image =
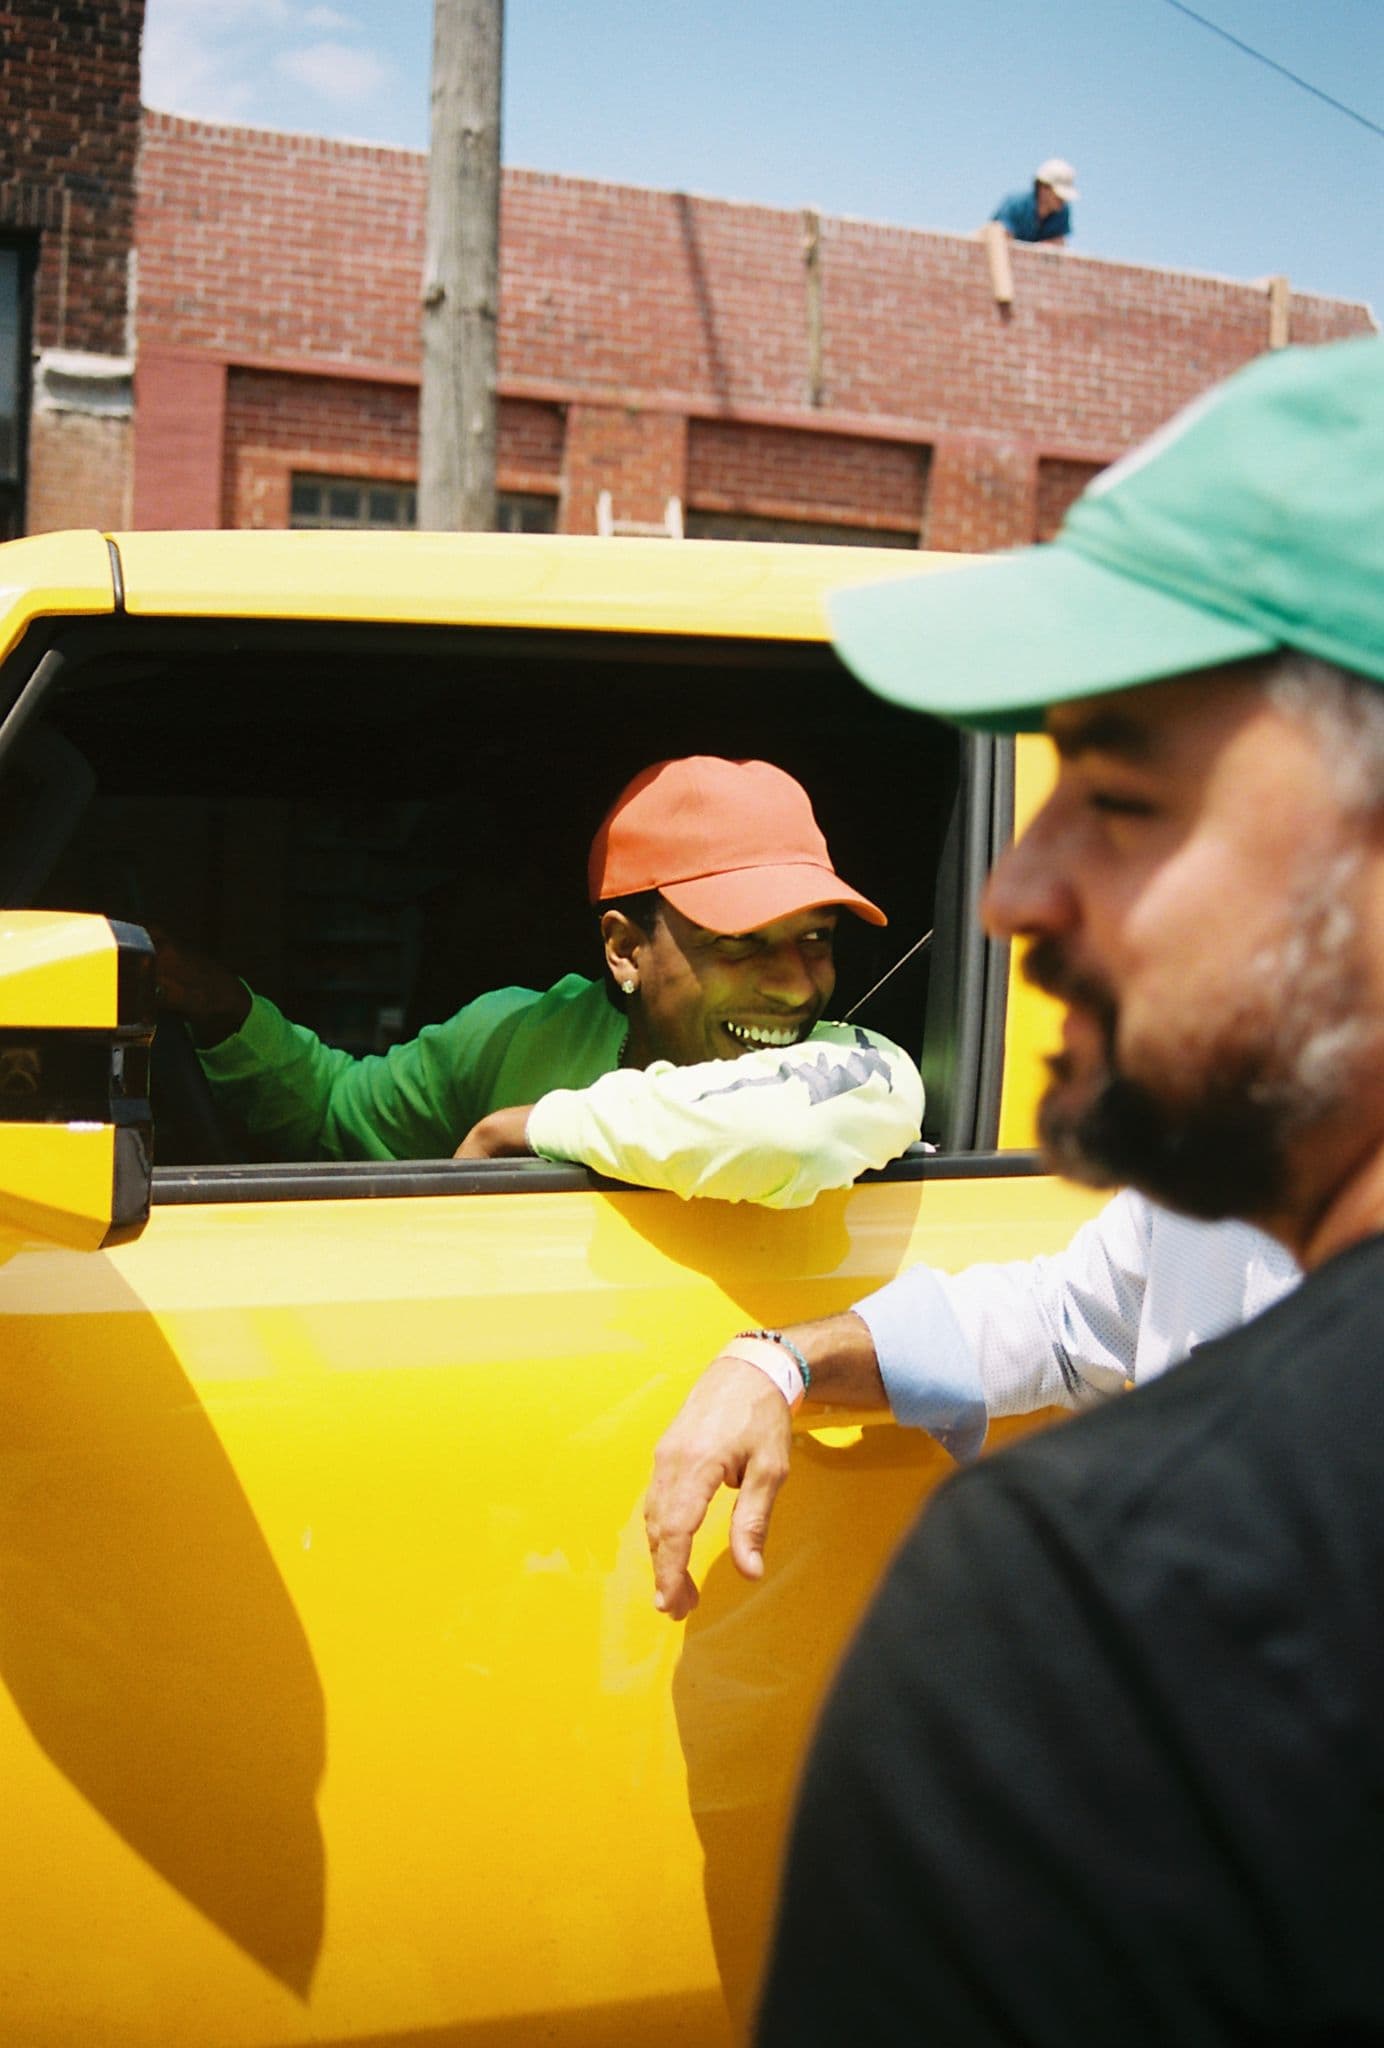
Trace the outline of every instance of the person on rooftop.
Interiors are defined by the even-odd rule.
[[[1069,162],[1059,158],[1049,158],[1040,164],[1035,174],[1032,189],[1011,194],[1000,201],[990,218],[1002,224],[1011,238],[1018,241],[1062,246],[1072,231],[1071,205],[1078,197],[1075,170]]]

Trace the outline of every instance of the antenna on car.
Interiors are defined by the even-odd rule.
[[[843,1022],[849,1022],[857,1013],[908,961],[927,947],[934,936],[934,928],[929,928],[844,1015]]]

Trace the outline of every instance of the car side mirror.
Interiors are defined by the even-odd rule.
[[[149,1053],[154,1027],[154,948],[143,929],[94,915],[29,910],[0,912],[0,1237],[35,1239],[85,1250],[113,1245],[138,1235],[148,1218],[152,1177],[152,1123],[149,1096]]]

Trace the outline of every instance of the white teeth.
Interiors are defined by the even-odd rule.
[[[748,1026],[727,1022],[726,1029],[736,1038],[746,1045],[779,1048],[791,1046],[797,1042],[798,1033],[791,1029]]]

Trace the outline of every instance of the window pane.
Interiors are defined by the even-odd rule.
[[[290,521],[293,526],[374,529],[415,528],[417,523],[417,492],[414,484],[335,477],[297,475],[291,480]],[[499,493],[497,500],[497,530],[510,532],[551,533],[556,530],[557,497],[535,493]]]
[[[21,436],[19,415],[22,323],[20,253],[15,248],[0,248],[0,481],[13,482],[18,480]]]
[[[388,529],[415,524],[415,492],[412,485],[379,480],[359,480],[344,477],[297,475],[291,481],[290,524],[297,527]]]
[[[556,499],[545,495],[510,493],[500,493],[497,502],[497,530],[506,532],[553,533],[556,526]]]
[[[841,523],[800,521],[690,509],[686,516],[686,537],[751,541],[782,541],[807,544],[824,544],[915,549],[920,545],[917,533],[859,527]]]

